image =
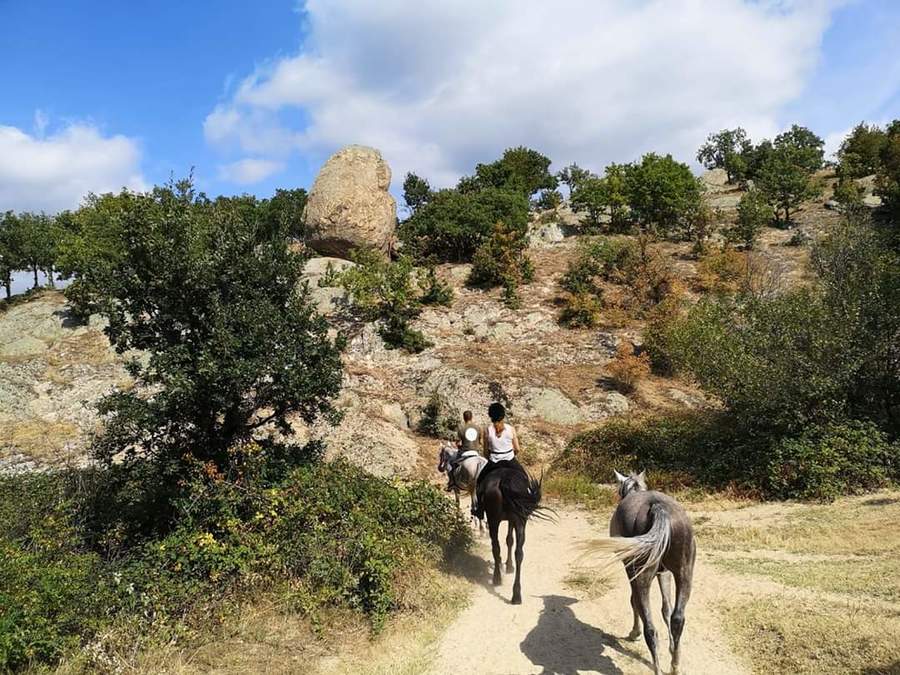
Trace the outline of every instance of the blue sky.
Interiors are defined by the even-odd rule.
[[[341,145],[357,141],[381,148],[394,170],[394,190],[406,170],[417,170],[439,184],[448,184],[478,161],[488,161],[509,145],[526,144],[546,152],[558,166],[574,161],[598,170],[607,162],[631,159],[648,150],[671,152],[687,162],[708,131],[742,123],[755,137],[770,135],[795,121],[809,125],[834,146],[840,135],[860,119],[882,122],[900,115],[900,3],[893,0],[795,0],[700,3],[696,0],[562,2],[445,0],[440,2],[313,0],[299,7],[293,0],[139,3],[102,1],[0,0],[0,208],[56,209],[74,205],[86,191],[145,187],[195,168],[198,186],[211,194],[249,192],[265,196],[278,187],[309,187],[322,160]]]

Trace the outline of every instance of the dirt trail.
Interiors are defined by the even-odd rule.
[[[523,571],[523,605],[510,605],[512,575],[504,575],[503,586],[491,587],[488,562],[491,558],[489,537],[480,538],[472,555],[462,566],[474,586],[471,603],[449,628],[436,647],[436,655],[429,672],[437,674],[470,673],[504,675],[534,673],[558,674],[593,673],[650,673],[649,653],[642,638],[635,642],[624,640],[632,625],[627,581],[621,568],[611,570],[611,589],[595,599],[565,583],[571,573],[589,568],[581,558],[580,543],[606,531],[603,523],[578,510],[560,507],[558,523],[535,521],[528,524]],[[682,671],[688,673],[740,674],[748,671],[729,650],[713,606],[725,583],[700,555],[695,572],[694,591],[687,608],[685,631],[682,640]],[[660,635],[661,666],[666,673],[669,669],[668,640],[661,616],[658,589],[654,587],[655,626]]]

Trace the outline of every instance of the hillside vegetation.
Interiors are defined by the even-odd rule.
[[[134,667],[138,655],[165,644],[188,645],[227,626],[240,607],[264,600],[320,629],[335,610],[365,618],[376,633],[395,612],[415,604],[416,590],[450,553],[466,549],[470,533],[448,499],[421,478],[434,476],[436,438],[450,436],[463,408],[481,414],[491,400],[504,401],[523,439],[525,464],[550,468],[560,492],[601,503],[596,483],[609,481],[613,469],[647,469],[653,487],[779,499],[823,500],[885,488],[900,481],[900,243],[897,225],[899,122],[885,128],[859,127],[844,142],[835,167],[825,167],[821,139],[800,126],[754,144],[740,128],[713,134],[697,155],[712,171],[701,180],[672,156],[653,153],[595,174],[574,165],[552,174],[550,159],[527,147],[512,148],[447,189],[433,190],[425,178],[410,174],[403,183],[407,208],[393,260],[363,247],[351,253],[352,262],[318,258],[306,244],[303,190],[279,191],[270,199],[204,196],[188,180],[140,192],[89,196],[80,209],[51,216],[6,213],[0,226],[0,284],[13,270],[58,271],[73,279],[63,296],[53,290],[3,302],[1,311],[0,400],[17,402],[0,412],[0,460],[9,474],[0,483],[0,667],[19,669],[59,664],[82,670]],[[791,572],[770,563],[768,572],[790,579]]]

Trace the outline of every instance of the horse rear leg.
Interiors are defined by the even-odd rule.
[[[516,562],[515,579],[513,589],[512,604],[521,604],[522,600],[521,593],[521,573],[524,555],[525,528],[526,524],[523,520],[522,522],[516,522],[515,530],[516,534],[516,549],[515,556]],[[510,532],[512,529],[512,523],[510,523]]]
[[[506,573],[513,573],[513,563],[512,559],[514,538],[513,538],[514,526],[512,520],[508,524],[508,528],[506,540],[507,550]]]
[[[494,561],[493,580],[493,585],[497,586],[501,584],[501,552],[499,540],[499,533],[500,521],[488,517],[488,522],[492,548],[492,552]]]
[[[637,640],[641,634],[641,625],[639,605],[637,596],[632,589],[630,600],[633,612],[633,626],[626,639],[631,640]]]
[[[670,650],[672,658],[672,669],[673,675],[677,675],[679,671],[680,657],[680,641],[685,621],[685,607],[690,597],[692,584],[693,556],[688,566],[675,577],[676,594],[674,609],[671,616],[670,639]]]
[[[660,572],[657,576],[659,586],[662,599],[662,614],[664,622],[669,632],[670,644],[671,646],[672,640],[670,620],[672,611],[672,605],[671,584],[672,574],[669,572]]]
[[[631,581],[632,597],[637,599],[638,610],[643,624],[645,641],[651,654],[655,675],[660,675],[657,647],[657,634],[653,624],[650,603],[650,590],[655,574],[646,572]]]

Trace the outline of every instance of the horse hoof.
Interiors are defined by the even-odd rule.
[[[506,568],[506,572],[509,573],[513,573],[514,569],[512,565],[511,564],[507,564]]]
[[[639,631],[633,631],[627,635],[625,639],[630,641],[634,641],[638,640],[641,636],[641,632]]]
[[[512,601],[511,599],[511,604],[516,605],[521,605],[522,601],[521,596],[513,596]]]
[[[495,576],[492,581],[493,585],[496,586],[500,586],[502,583],[501,577],[497,576]]]

